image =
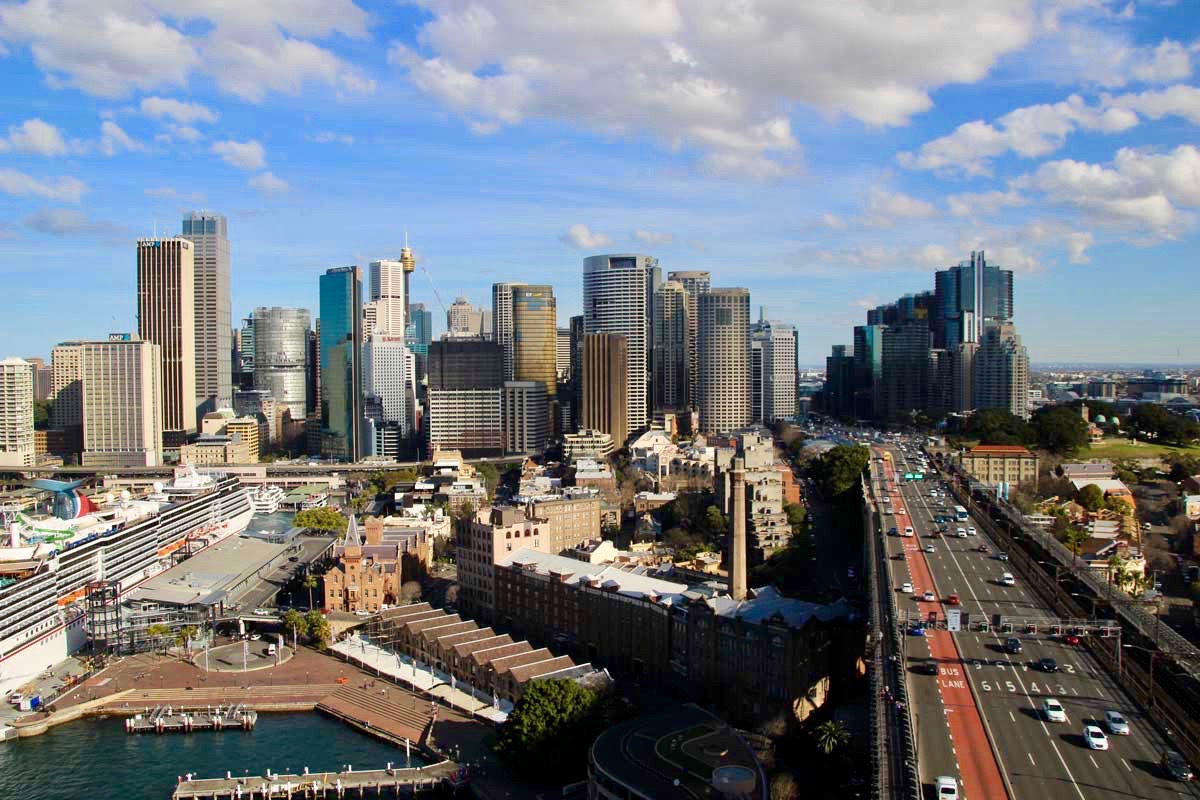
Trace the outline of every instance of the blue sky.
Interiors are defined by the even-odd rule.
[[[834,4],[762,0],[611,0],[607,3],[438,0],[369,3],[350,0],[256,0],[254,4],[153,0],[0,0],[0,274],[6,293],[3,354],[46,355],[56,341],[134,329],[134,238],[177,230],[182,211],[203,207],[228,215],[233,255],[233,313],[240,318],[256,305],[316,306],[318,274],[327,268],[397,255],[405,233],[447,304],[459,293],[483,305],[495,280],[553,283],[562,326],[580,308],[582,257],[599,252],[643,252],[658,256],[664,269],[710,269],[715,285],[750,287],[753,303],[798,326],[801,362],[818,363],[876,303],[932,287],[932,273],[983,247],[991,259],[1016,270],[1016,322],[1034,361],[1200,361],[1194,318],[1200,185],[1200,8],[1194,3],[1064,0],[896,3],[847,0]],[[437,308],[425,271],[414,276],[414,298]]]

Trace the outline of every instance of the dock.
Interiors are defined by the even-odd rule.
[[[221,706],[189,709],[170,706],[159,706],[148,712],[136,714],[124,720],[126,731],[131,734],[146,733],[187,733],[197,730],[253,730],[257,719],[257,712],[246,708],[243,704],[232,706]]]
[[[390,742],[398,747],[420,746],[431,747],[429,738],[434,720],[429,701],[421,700],[409,695],[405,695],[384,684],[377,688],[369,684],[365,687],[344,685],[317,703],[316,709],[373,736]]]
[[[427,793],[431,794],[444,787],[456,790],[467,785],[469,778],[467,771],[449,760],[419,768],[396,768],[390,763],[383,769],[354,771],[351,764],[345,771],[310,773],[306,767],[302,774],[282,774],[267,772],[266,776],[233,777],[229,772],[224,778],[200,779],[189,774],[181,779],[172,795],[172,800],[289,800],[293,798],[388,798],[417,797]]]

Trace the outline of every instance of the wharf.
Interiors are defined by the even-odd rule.
[[[408,747],[414,744],[427,747],[431,744],[428,740],[434,718],[427,702],[385,687],[377,690],[372,688],[344,685],[318,703],[316,709],[340,720],[364,732],[400,746]],[[407,702],[396,702],[397,697]]]
[[[144,733],[186,733],[195,730],[213,730],[240,729],[248,731],[253,729],[257,720],[257,711],[247,709],[243,704],[229,707],[222,706],[191,709],[168,706],[160,706],[145,714],[137,714],[124,720],[126,731],[131,734]]]
[[[444,786],[455,789],[465,786],[468,780],[466,771],[453,762],[446,761],[421,768],[395,768],[389,763],[386,768],[373,770],[309,773],[306,767],[303,774],[281,774],[268,772],[267,776],[232,777],[228,772],[225,778],[201,779],[189,775],[180,781],[172,795],[172,800],[268,800],[295,798],[310,798],[417,797],[425,793],[434,793]]]

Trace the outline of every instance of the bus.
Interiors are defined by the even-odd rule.
[[[955,520],[959,522],[965,522],[969,519],[967,511],[962,505],[954,505]]]

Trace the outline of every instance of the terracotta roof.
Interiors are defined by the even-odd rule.
[[[977,445],[970,450],[971,454],[982,454],[984,455],[992,453],[999,454],[1006,454],[1033,455],[1026,447],[1017,445]]]

